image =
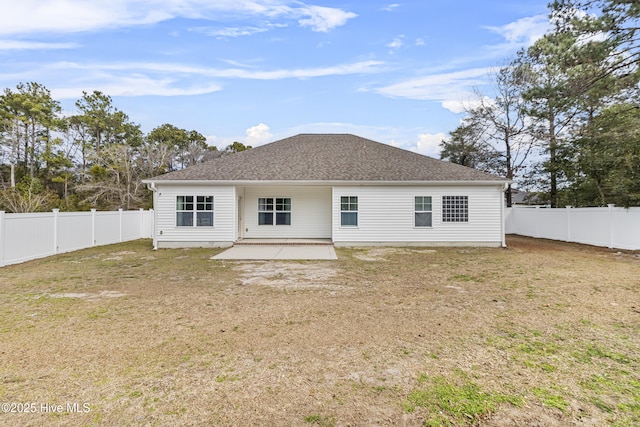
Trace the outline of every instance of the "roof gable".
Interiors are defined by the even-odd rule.
[[[225,156],[200,164],[152,178],[146,181],[322,181],[413,182],[426,181],[507,181],[502,178],[470,168],[432,158],[350,134],[300,134],[241,152]]]

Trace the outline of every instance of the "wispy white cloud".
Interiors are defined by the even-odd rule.
[[[502,36],[506,42],[494,46],[494,50],[507,50],[512,51],[522,47],[527,47],[532,45],[537,40],[543,37],[545,33],[551,29],[551,23],[546,15],[537,15],[529,17],[525,17],[501,26],[490,26],[484,27],[487,29]]]
[[[43,69],[73,70],[87,70],[96,72],[109,71],[124,71],[132,73],[155,72],[153,73],[173,75],[177,73],[187,76],[199,75],[200,76],[220,78],[231,78],[261,80],[273,80],[293,78],[300,78],[300,79],[338,75],[373,73],[377,72],[384,63],[380,61],[369,60],[323,67],[291,69],[285,69],[266,71],[235,68],[220,69],[169,63],[136,63],[84,64],[67,62],[45,65]]]
[[[83,91],[89,91],[98,90],[111,96],[124,96],[128,97],[141,96],[182,96],[199,95],[218,91],[222,88],[216,84],[211,84],[184,86],[179,86],[181,82],[168,78],[156,78],[149,76],[134,75],[130,76],[104,76],[100,79],[92,79],[90,83],[78,82],[71,86],[54,88],[51,89],[52,96],[57,99],[76,99],[81,97]]]
[[[356,14],[340,9],[306,4],[291,0],[147,0],[120,0],[98,1],[74,0],[22,0],[4,8],[0,17],[0,34],[9,35],[39,33],[68,33],[152,24],[175,18],[181,18],[211,20],[230,20],[249,17],[271,20],[280,19],[284,20],[295,19],[303,27],[310,27],[313,31],[326,32],[345,24],[348,20],[354,18]]]
[[[301,79],[339,75],[375,73],[379,71],[379,67],[383,65],[383,62],[370,60],[324,67],[292,69],[285,69],[270,71],[261,71],[234,69],[222,70],[205,69],[204,74],[219,77],[265,80],[273,80],[293,78]]]
[[[404,35],[400,35],[400,36],[394,38],[390,43],[386,44],[386,47],[388,47],[395,50],[396,49],[398,49],[402,47],[404,43],[403,42]]]
[[[351,12],[346,12],[340,9],[318,6],[307,6],[299,9],[295,14],[301,13],[304,17],[298,21],[301,27],[311,27],[313,31],[320,32],[327,32],[337,27],[344,25],[348,20],[356,17],[357,15]]]
[[[503,42],[493,45],[485,45],[482,49],[463,58],[451,59],[446,64],[442,64],[439,71],[433,70],[427,74],[420,75],[387,85],[371,89],[364,89],[387,97],[412,99],[439,102],[443,108],[454,113],[462,113],[473,105],[476,100],[474,89],[489,84],[491,80],[490,74],[491,68],[471,65],[492,58],[501,62],[507,55],[512,55],[520,48],[529,46],[544,35],[550,28],[549,19],[543,14],[519,19],[513,22],[500,26],[484,27],[502,36]],[[397,38],[386,47],[397,48],[402,46],[403,38]],[[424,40],[417,39],[415,45],[424,45]]]
[[[199,33],[220,38],[235,38],[245,36],[249,36],[255,34],[269,31],[271,29],[268,27],[262,27],[246,26],[244,27],[228,27],[224,28],[208,27],[195,27],[190,29],[190,31]]]
[[[132,1],[114,0],[107,2],[93,2],[74,0],[22,0],[13,3],[11,7],[3,8],[3,12],[0,16],[0,34],[24,34],[42,32],[52,32],[61,33],[85,31],[120,26],[156,23],[169,18],[173,15],[167,11],[167,7],[159,8],[151,7],[152,1]]]
[[[199,95],[222,90],[221,80],[230,79],[265,80],[294,79],[304,79],[340,75],[375,73],[383,63],[378,61],[364,61],[316,68],[284,69],[267,71],[255,69],[237,68],[211,68],[171,63],[93,63],[85,64],[73,62],[63,62],[44,64],[37,68],[30,66],[28,73],[23,75],[18,73],[0,74],[0,81],[20,78],[37,81],[48,81],[52,79],[64,82],[57,86],[49,85],[53,95],[59,99],[78,98],[84,90],[100,90],[113,96],[144,96],[148,95],[169,96]]]
[[[395,4],[389,4],[389,5],[382,8],[381,10],[389,12],[393,11],[399,7],[400,7],[400,4],[393,3]]]
[[[474,68],[472,69],[425,75],[406,80],[386,86],[373,89],[375,93],[394,98],[406,98],[420,100],[436,101],[441,102],[443,107],[453,112],[458,113],[464,111],[464,104],[473,97],[473,88],[486,84],[489,78],[490,68]]]
[[[219,59],[219,60],[234,67],[241,68],[254,68],[256,67],[255,62],[257,62],[260,60],[249,61],[247,62],[243,61],[243,62],[231,59],[225,58],[224,58]]]
[[[38,42],[28,41],[6,40],[0,40],[0,50],[39,50],[62,49],[74,49],[80,46],[76,43],[60,43]]]
[[[255,34],[267,32],[275,28],[283,28],[289,26],[286,24],[276,24],[266,23],[260,26],[227,27],[222,28],[209,26],[191,28],[190,31],[204,34],[208,36],[212,36],[223,39],[230,38],[235,38],[254,35]]]

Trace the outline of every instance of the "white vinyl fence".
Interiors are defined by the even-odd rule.
[[[640,250],[640,207],[623,208],[611,205],[601,208],[562,208],[556,209],[533,207],[520,207],[506,208],[506,233],[541,238],[586,244],[611,248],[630,250]]]
[[[56,208],[52,212],[40,213],[6,213],[0,210],[0,266],[19,263],[60,253],[143,238],[151,238],[153,231],[153,210],[125,211],[98,212],[94,209],[89,212],[60,212]]]

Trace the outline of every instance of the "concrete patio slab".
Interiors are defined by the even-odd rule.
[[[216,260],[338,260],[333,245],[262,245],[240,245],[232,247],[210,258]]]

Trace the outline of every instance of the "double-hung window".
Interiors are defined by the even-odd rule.
[[[258,198],[258,225],[273,225],[273,213],[274,209],[273,198]]]
[[[291,198],[275,198],[275,225],[291,225]]]
[[[258,198],[258,225],[291,225],[291,198]]]
[[[432,227],[432,200],[431,196],[415,196],[414,201],[414,223],[415,227]]]
[[[468,196],[443,196],[442,201],[442,222],[469,222],[469,212]]]
[[[358,196],[341,196],[341,226],[354,226],[354,227],[358,225]]]
[[[177,196],[176,201],[176,226],[183,227],[212,227],[214,224],[214,196]]]

